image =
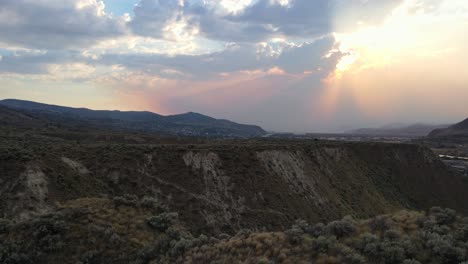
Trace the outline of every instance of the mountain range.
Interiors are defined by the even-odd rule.
[[[123,131],[133,131],[188,136],[245,138],[261,136],[267,134],[260,126],[239,124],[228,120],[214,118],[197,113],[191,112],[175,115],[164,116],[156,113],[145,111],[121,111],[93,110],[85,108],[74,108],[13,99],[0,100],[0,109],[1,123],[21,126],[28,125],[33,126],[57,124],[64,126],[77,128],[86,127],[91,127],[99,129],[107,129]]]
[[[449,125],[417,124],[403,125],[405,124],[399,124],[395,125],[384,126],[377,128],[362,128],[345,132],[345,133],[350,134],[362,135],[381,136],[394,136],[415,137],[420,137],[427,136],[432,131],[437,129],[441,129],[449,127]]]
[[[429,134],[429,137],[435,137],[456,136],[468,136],[468,118],[461,122],[444,129],[437,129],[433,131]]]
[[[467,216],[468,182],[466,177],[450,169],[424,144],[388,144],[376,142],[346,142],[304,139],[266,138],[224,140],[217,137],[244,137],[263,133],[261,128],[215,119],[195,113],[167,116],[146,112],[98,111],[57,106],[14,100],[0,101],[0,263],[20,264],[97,263],[107,264],[192,263],[464,263],[468,260],[467,238],[468,222],[463,216]],[[187,135],[187,131],[202,134],[204,138],[165,135]]]

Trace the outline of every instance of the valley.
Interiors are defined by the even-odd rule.
[[[415,252],[401,244],[395,244],[400,253],[392,263],[413,259],[429,262],[430,257],[440,263],[450,263],[455,259],[464,259],[465,253],[438,253],[420,242],[422,233],[410,231],[435,232],[419,220],[426,222],[441,214],[451,215],[451,222],[430,224],[432,229],[451,225],[455,233],[466,226],[468,180],[463,174],[448,167],[447,157],[439,157],[428,145],[410,141],[385,143],[376,141],[358,142],[325,140],[317,138],[265,137],[255,138],[193,137],[116,129],[108,129],[82,121],[81,125],[51,122],[45,117],[4,107],[0,132],[0,263],[204,263],[208,262],[287,263],[314,261],[332,262],[381,263],[387,256],[371,253],[355,245],[362,240],[362,235],[371,235],[384,253],[388,246],[387,235],[396,231],[399,243],[410,241],[425,248]],[[465,252],[458,237],[448,241],[451,249]],[[372,223],[390,219],[386,230],[378,231]],[[325,248],[317,243],[330,243]]]

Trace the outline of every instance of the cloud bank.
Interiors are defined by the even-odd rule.
[[[433,1],[429,0],[217,0],[139,0],[126,14],[115,16],[106,10],[106,0],[3,0],[0,7],[0,91],[6,97],[30,95],[27,99],[47,101],[51,98],[61,98],[54,103],[101,108],[143,109],[169,113],[197,111],[218,117],[230,118],[240,122],[258,123],[271,130],[292,131],[337,131],[359,126],[377,125],[408,116],[403,113],[393,115],[385,114],[398,105],[411,112],[413,107],[405,102],[406,90],[421,91],[420,87],[431,86],[425,91],[435,97],[440,95],[441,86],[428,85],[424,80],[413,82],[407,81],[423,63],[422,56],[434,63],[443,62],[448,68],[435,67],[425,70],[433,76],[438,76],[454,87],[463,87],[466,81],[454,60],[468,53],[462,44],[468,17],[468,4],[458,0]],[[445,107],[447,113],[435,121],[447,122],[462,116],[462,109]],[[60,87],[84,87],[82,96],[67,99],[68,92]],[[412,111],[418,113],[411,117],[415,122],[430,119],[423,111]],[[455,103],[464,89],[456,88],[457,95],[445,100],[446,104]],[[415,104],[414,109],[430,109],[433,102]],[[387,72],[400,73],[402,68],[409,73],[392,75],[393,79],[385,78]],[[443,47],[437,37],[442,35],[450,42]],[[446,71],[459,73],[452,79],[446,78]],[[391,100],[392,91],[398,91],[397,100]],[[378,80],[384,80],[393,85],[380,85]],[[413,67],[403,67],[402,60],[408,60],[405,64]]]

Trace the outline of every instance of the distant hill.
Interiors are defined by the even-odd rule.
[[[28,115],[12,109],[2,106],[0,106],[0,126],[6,126],[25,127],[30,128],[44,125],[44,123],[40,120],[36,118],[32,117]]]
[[[420,124],[414,124],[410,125],[387,126],[379,128],[363,128],[345,132],[349,134],[365,135],[388,136],[399,136],[420,137],[427,136],[432,130],[446,128],[450,125],[442,125]]]
[[[10,115],[5,112],[16,110],[15,115],[18,122],[22,117],[24,122],[20,124],[31,124],[30,119],[38,120],[47,123],[55,123],[66,126],[78,127],[87,126],[98,128],[119,130],[163,133],[188,136],[241,137],[254,137],[264,135],[266,132],[259,126],[239,124],[228,120],[218,119],[192,112],[176,115],[165,116],[150,112],[144,111],[121,111],[93,110],[85,108],[74,108],[13,99],[0,100],[0,106],[3,106],[0,112],[1,122],[12,122],[11,118],[5,118]]]
[[[124,264],[131,263],[418,263],[461,263],[467,260],[467,221],[461,217],[467,215],[468,179],[450,170],[432,151],[421,144],[389,144],[369,142],[343,142],[290,139],[253,139],[225,140],[179,136],[186,142],[148,141],[137,133],[119,132],[102,130],[61,128],[47,118],[65,115],[60,108],[52,110],[20,111],[0,106],[0,162],[0,263],[43,264],[80,263]],[[172,123],[181,122],[209,123],[212,119],[190,113],[173,117]],[[90,117],[75,118],[77,114],[68,114],[74,122],[60,123],[71,127],[92,122]],[[100,118],[94,124],[133,124],[128,121]],[[422,213],[435,205],[452,208],[460,213],[438,208]],[[393,214],[403,208],[418,211]],[[388,213],[392,214],[368,220],[358,220]],[[27,125],[25,130],[15,130],[16,124]]]
[[[461,122],[444,129],[436,129],[429,134],[429,137],[436,137],[457,136],[468,136],[468,118]]]

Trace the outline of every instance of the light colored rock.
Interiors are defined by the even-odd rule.
[[[203,178],[205,189],[203,196],[204,198],[213,202],[222,208],[221,214],[217,215],[205,215],[205,220],[212,223],[214,219],[216,219],[228,222],[233,218],[240,218],[240,213],[245,210],[244,204],[246,200],[241,197],[234,197],[230,190],[233,189],[230,182],[230,179],[222,169],[222,164],[218,155],[213,152],[201,152],[195,153],[191,151],[182,156],[185,163],[185,165],[190,167],[195,171],[199,171]]]
[[[266,169],[280,177],[287,183],[291,191],[310,197],[313,202],[317,205],[320,205],[327,202],[317,190],[316,186],[320,183],[311,175],[306,174],[306,158],[304,154],[298,151],[294,152],[281,150],[269,150],[267,151],[257,152],[257,157],[263,164]],[[329,153],[333,155],[336,153]]]
[[[84,166],[80,163],[71,159],[70,159],[66,157],[62,157],[61,160],[65,163],[71,168],[79,173],[79,174],[84,175],[89,173],[89,170]]]
[[[18,193],[17,196],[19,200],[18,201],[12,211],[18,212],[17,217],[18,215],[19,220],[25,220],[30,218],[35,215],[46,213],[50,210],[50,206],[47,204],[48,188],[48,180],[46,175],[42,171],[38,165],[28,165],[25,171],[21,174],[20,179],[24,186],[24,192]]]

